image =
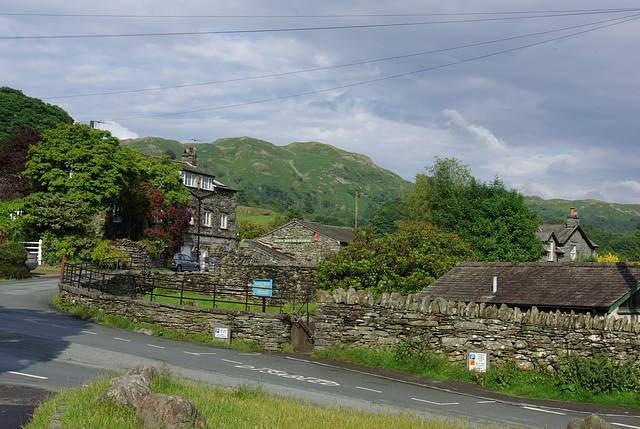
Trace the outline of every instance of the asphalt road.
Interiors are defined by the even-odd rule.
[[[81,386],[83,382],[106,372],[124,371],[140,364],[167,365],[175,374],[216,385],[235,385],[256,386],[268,391],[313,402],[372,410],[412,410],[419,413],[440,415],[467,420],[530,428],[564,428],[572,418],[596,413],[609,422],[622,428],[640,428],[640,412],[578,404],[513,399],[464,383],[444,382],[353,365],[315,359],[305,355],[257,353],[245,353],[223,348],[169,340],[106,327],[87,322],[50,308],[48,302],[57,288],[57,277],[0,283],[0,385],[0,429],[21,427],[8,425],[10,415],[18,417],[16,421],[23,422],[30,406],[61,386]]]

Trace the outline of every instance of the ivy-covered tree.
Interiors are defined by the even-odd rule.
[[[393,234],[378,238],[374,236],[371,229],[367,228],[358,231],[355,240],[339,253],[328,255],[318,264],[316,278],[318,288],[328,290],[343,288],[367,289],[377,294],[385,292],[416,293],[455,266],[457,262],[476,259],[470,245],[455,234],[443,232],[434,227],[421,223],[405,223]]]
[[[17,128],[22,127],[42,132],[47,129],[54,128],[60,123],[71,124],[74,122],[72,117],[67,114],[64,110],[57,106],[48,104],[39,99],[26,96],[21,91],[7,87],[0,87],[0,142],[13,133]]]

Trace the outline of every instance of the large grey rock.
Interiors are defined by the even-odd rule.
[[[607,423],[597,415],[593,414],[588,417],[584,419],[575,418],[568,424],[567,429],[614,429],[613,425]]]
[[[110,386],[97,397],[93,402],[106,401],[110,401],[121,406],[129,406],[136,408],[143,399],[152,393],[148,379],[141,375],[125,375],[127,376],[118,377],[111,380]]]
[[[192,402],[178,396],[170,396],[162,394],[151,394],[144,398],[137,408],[136,418],[143,429],[154,429],[158,428],[169,429],[173,429],[184,428],[188,423],[196,427],[206,427],[206,418],[200,413]]]
[[[156,379],[159,375],[159,370],[155,366],[149,365],[139,365],[129,372],[130,375],[140,375],[144,376],[147,380],[152,381]]]

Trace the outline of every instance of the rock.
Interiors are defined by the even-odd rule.
[[[169,396],[162,394],[151,394],[144,398],[137,408],[136,418],[143,429],[154,429],[158,428],[171,429],[184,428],[188,423],[196,427],[205,427],[207,423],[205,417],[197,409],[193,403],[179,396]]]
[[[159,370],[155,367],[151,365],[137,365],[133,370],[128,373],[131,375],[140,375],[144,376],[147,380],[152,381],[156,379],[159,375]]]
[[[135,333],[140,333],[149,336],[153,336],[154,334],[152,330],[148,328],[141,327],[137,327],[132,331]]]
[[[112,379],[109,387],[96,398],[93,402],[106,401],[110,401],[121,406],[130,406],[136,408],[141,401],[146,397],[152,394],[149,382],[147,378],[141,375],[127,375]]]
[[[584,419],[575,418],[568,424],[567,429],[614,429],[613,425],[607,423],[597,415],[593,414],[588,417]]]

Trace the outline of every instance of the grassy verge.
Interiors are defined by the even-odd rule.
[[[417,428],[444,429],[485,427],[490,429],[497,426],[479,425],[475,422],[457,420],[445,417],[425,416],[410,413],[372,412],[346,409],[338,406],[323,406],[294,399],[280,397],[265,393],[256,387],[213,388],[166,375],[151,382],[151,390],[155,393],[181,396],[193,402],[206,419],[208,428],[269,428],[296,429],[300,427],[338,427],[342,429],[371,428]],[[60,406],[65,408],[59,420],[63,428],[74,429],[136,428],[135,411],[128,407],[120,407],[107,402],[91,403],[107,386],[112,375],[91,381],[83,388],[63,390],[38,408],[26,429],[48,428],[52,416],[59,412]]]
[[[555,372],[544,370],[522,371],[509,364],[500,367],[493,365],[487,373],[476,373],[468,371],[464,364],[450,364],[448,360],[416,345],[405,342],[394,348],[378,349],[359,349],[342,346],[335,346],[322,352],[314,351],[313,357],[344,361],[428,377],[441,380],[451,380],[474,383],[509,396],[595,404],[640,409],[640,401],[638,376],[640,372],[631,365],[619,367],[605,363],[607,356],[600,356],[592,359],[572,358],[563,362]],[[605,385],[611,386],[607,389],[599,387]],[[576,372],[570,368],[579,368]],[[614,387],[617,382],[620,386]]]

